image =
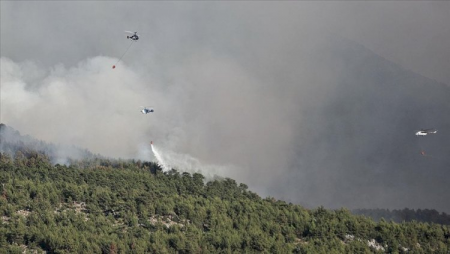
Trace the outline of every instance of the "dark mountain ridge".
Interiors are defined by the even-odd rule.
[[[445,180],[449,178],[450,152],[450,87],[406,69],[380,56],[363,46],[351,41],[330,36],[328,43],[319,50],[326,58],[314,64],[324,68],[316,71],[326,76],[331,71],[330,79],[313,85],[324,87],[315,97],[324,99],[314,102],[308,101],[309,94],[298,101],[305,101],[305,105],[299,102],[299,108],[303,111],[302,120],[298,125],[299,130],[295,138],[292,172],[283,175],[287,184],[293,188],[288,190],[286,194],[276,196],[300,202],[304,200],[312,207],[320,205],[335,208],[342,206],[354,208],[365,207],[369,208],[386,207],[392,209],[398,209],[403,207],[422,208],[431,207],[448,212],[450,208],[446,193],[450,193],[450,187]],[[413,134],[423,128],[434,128],[438,130],[437,134],[419,138]],[[298,80],[302,77],[291,74],[292,78],[288,82],[299,87]],[[302,59],[300,55],[294,59]],[[273,186],[274,191],[279,186]]]

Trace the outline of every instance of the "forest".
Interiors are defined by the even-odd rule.
[[[396,223],[382,219],[377,223],[368,217],[353,215],[347,209],[329,210],[320,207],[312,210],[271,198],[262,198],[250,191],[246,185],[227,178],[206,182],[201,174],[182,173],[175,170],[163,173],[157,165],[151,162],[99,159],[72,161],[70,166],[52,164],[45,154],[18,151],[13,157],[2,153],[0,159],[0,181],[3,187],[0,202],[1,223],[0,230],[0,244],[2,252],[19,253],[30,251],[57,253],[239,253],[404,253],[448,253],[450,249],[450,226],[432,223],[412,222]]]
[[[398,209],[391,210],[387,209],[358,209],[352,210],[352,213],[359,215],[364,215],[369,217],[379,222],[382,218],[386,220],[391,220],[397,222],[405,222],[414,221],[427,222],[431,222],[439,224],[450,225],[450,215],[443,212],[439,213],[436,209],[417,209],[417,210],[405,208],[400,210]]]
[[[362,215],[353,215],[348,209],[329,210],[322,207],[310,209],[270,197],[263,198],[250,190],[247,185],[228,178],[206,181],[203,175],[196,173],[192,174],[175,170],[163,173],[156,163],[137,160],[110,159],[93,156],[82,159],[73,159],[64,164],[55,163],[50,155],[44,151],[31,149],[16,140],[13,146],[2,138],[0,158],[0,182],[2,186],[0,198],[0,253],[227,253],[450,253],[450,226],[413,220],[400,223],[383,219],[377,221]]]

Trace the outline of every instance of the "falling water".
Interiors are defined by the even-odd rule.
[[[156,159],[158,164],[163,170],[165,172],[170,170],[170,168],[164,161],[162,157],[159,153],[155,148],[153,144],[151,144],[151,149]]]

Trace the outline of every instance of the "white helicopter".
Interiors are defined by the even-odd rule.
[[[154,109],[149,107],[141,107],[143,108],[140,112],[143,114],[148,114],[154,112]]]
[[[419,136],[427,136],[429,134],[436,134],[437,132],[437,130],[433,129],[421,129],[420,131],[416,132],[416,134],[414,135]]]
[[[127,39],[131,39],[131,40],[135,41],[139,40],[139,34],[138,36],[137,32],[127,31],[124,32],[129,33],[133,35],[129,36],[127,34]]]

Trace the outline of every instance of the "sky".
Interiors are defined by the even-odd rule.
[[[384,1],[282,2],[252,2],[70,1],[1,1],[1,121],[25,134],[50,142],[72,144],[112,157],[154,159],[149,148],[150,139],[167,159],[181,166],[193,161],[189,167],[230,177],[245,183],[262,196],[272,196],[310,207],[323,206],[331,208],[433,208],[450,213],[448,184],[442,180],[449,176],[445,151],[450,151],[445,132],[448,126],[448,86],[450,82],[450,2],[440,1],[388,2]],[[415,129],[436,126],[441,136],[419,141],[414,136]],[[139,31],[140,37],[117,63],[128,47],[125,30]],[[140,106],[154,106],[155,112],[150,115],[139,114]],[[413,153],[424,149],[435,153],[423,160]]]

